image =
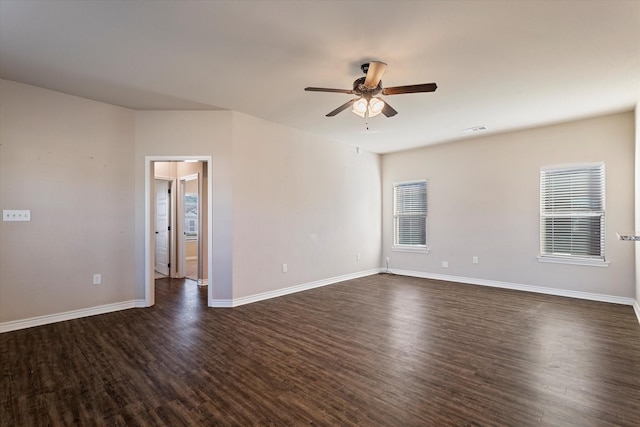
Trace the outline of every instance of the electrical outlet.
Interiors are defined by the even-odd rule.
[[[359,261],[360,261],[360,256],[359,252],[356,256],[356,260]]]
[[[388,264],[390,261],[390,257],[386,257],[386,263]]]
[[[94,274],[93,277],[93,285],[100,285],[101,283],[101,274]]]
[[[479,260],[477,256],[473,256],[473,259],[472,260],[474,264],[478,264],[479,262]]]
[[[288,265],[286,264],[282,264],[282,272],[284,273],[288,272]]]
[[[443,269],[444,268],[448,268],[449,266],[448,261],[442,261],[441,265]]]

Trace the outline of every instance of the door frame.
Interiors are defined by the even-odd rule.
[[[213,156],[145,156],[145,219],[144,272],[145,282],[144,293],[145,307],[149,307],[155,305],[155,277],[154,270],[155,264],[154,260],[155,256],[155,242],[153,241],[155,234],[152,229],[154,221],[151,217],[152,210],[150,206],[155,197],[152,195],[154,175],[154,162],[189,161],[198,161],[206,163],[207,189],[207,237],[208,291],[207,306],[213,306],[213,281],[212,281],[213,269]]]

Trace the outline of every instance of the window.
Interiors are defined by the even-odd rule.
[[[184,207],[185,211],[184,220],[185,220],[184,229],[185,235],[187,240],[197,239],[198,233],[198,193],[186,193],[184,197]]]
[[[543,168],[540,172],[540,260],[545,261],[605,265],[604,241],[605,237],[604,180],[604,164],[600,164],[581,165],[559,168]]]
[[[418,250],[427,250],[426,231],[427,207],[427,184],[426,180],[394,183],[394,247],[401,249]]]

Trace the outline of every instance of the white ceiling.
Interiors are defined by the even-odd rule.
[[[134,109],[230,109],[317,134],[374,152],[383,153],[466,138],[463,129],[484,124],[490,134],[613,112],[634,110],[640,96],[640,1],[321,1],[178,1],[57,1],[0,0],[0,77]],[[391,119],[380,116],[370,119],[368,132],[363,119],[347,110],[332,119],[324,115],[353,97],[345,94],[304,92],[307,86],[351,89],[353,80],[363,75],[359,64],[375,59],[388,63],[382,86],[437,82],[437,92],[384,97],[400,113]]]

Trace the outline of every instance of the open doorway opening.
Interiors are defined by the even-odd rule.
[[[182,272],[185,278],[196,281],[199,285],[203,285],[202,270],[200,267],[200,229],[202,228],[200,224],[200,202],[201,198],[200,193],[199,178],[200,172],[180,178],[180,195],[179,210],[180,214],[179,219],[183,228],[182,233],[178,233],[181,249],[178,254],[180,264],[178,270]]]
[[[186,278],[200,286],[208,286],[210,282],[209,275],[213,268],[212,255],[212,175],[211,166],[212,160],[210,156],[201,157],[147,157],[145,168],[146,172],[145,187],[145,223],[145,306],[155,305],[155,278]],[[213,292],[210,285],[207,294],[210,307]]]

